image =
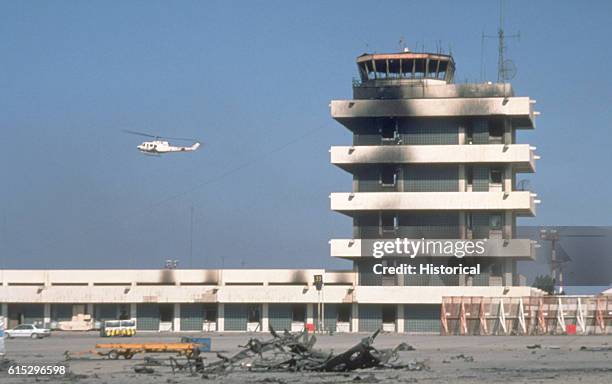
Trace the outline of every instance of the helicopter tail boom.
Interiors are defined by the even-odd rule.
[[[195,151],[196,150],[200,147],[201,144],[199,142],[195,142],[190,148],[189,146],[189,150]]]

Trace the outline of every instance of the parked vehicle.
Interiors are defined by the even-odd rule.
[[[5,332],[8,338],[25,337],[29,337],[34,339],[38,339],[51,336],[51,330],[46,328],[41,328],[35,325],[31,324],[21,324],[14,328],[6,331]]]
[[[120,336],[127,337],[135,335],[136,331],[136,322],[133,320],[110,320],[103,323],[100,329],[100,336],[105,337]]]

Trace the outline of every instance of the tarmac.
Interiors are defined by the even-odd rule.
[[[220,383],[235,384],[276,383],[515,383],[612,383],[612,335],[604,336],[461,336],[409,335],[384,333],[378,336],[374,344],[375,348],[391,348],[404,341],[416,350],[400,352],[400,362],[420,361],[427,367],[422,370],[367,369],[343,373],[255,372],[240,370],[218,375],[191,375],[187,372],[172,373],[170,367],[154,367],[154,373],[135,373],[133,367],[144,361],[145,355],[139,354],[128,360],[123,359],[111,360],[92,355],[66,361],[64,351],[77,352],[91,350],[98,343],[116,342],[120,343],[141,342],[178,342],[181,336],[212,337],[212,352],[203,354],[205,363],[217,360],[216,352],[228,355],[238,352],[251,336],[268,340],[269,334],[230,333],[216,334],[188,333],[153,333],[141,332],[131,338],[100,338],[97,332],[53,332],[51,337],[39,340],[17,339],[5,340],[6,350],[5,362],[0,365],[0,382],[5,383],[148,383]],[[10,365],[43,364],[67,364],[70,372],[66,375],[46,376],[9,375],[7,371]],[[333,335],[317,335],[318,340],[315,348],[341,353],[369,334],[337,334]],[[149,355],[166,362],[170,354]]]

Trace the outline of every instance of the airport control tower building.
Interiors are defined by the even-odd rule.
[[[525,285],[524,279],[517,273],[516,261],[534,259],[534,243],[528,239],[516,239],[516,217],[535,216],[536,194],[518,187],[517,174],[535,172],[535,148],[515,142],[520,129],[534,129],[534,100],[515,96],[510,83],[454,84],[455,63],[451,55],[405,52],[389,54],[363,54],[356,59],[360,78],[353,81],[353,99],[331,101],[331,116],[353,134],[353,145],[331,147],[331,162],[353,176],[352,192],[331,193],[331,210],[350,216],[353,222],[352,238],[330,240],[332,256],[352,260],[359,286],[370,286],[374,296],[385,297],[383,291],[377,293],[376,288],[384,286],[388,296],[405,300],[405,318],[438,318],[440,307],[423,305],[442,288],[449,295],[477,295],[478,288],[498,286],[507,287]],[[487,251],[461,258],[430,254],[414,258],[395,255],[374,259],[371,246],[375,240],[399,238],[430,240],[484,240]],[[481,273],[475,276],[461,275],[431,276],[426,275],[376,274],[374,265],[394,266],[424,262],[448,265],[481,265]],[[360,307],[360,318],[385,316],[384,307]]]

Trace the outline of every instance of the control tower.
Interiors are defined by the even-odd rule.
[[[534,172],[536,156],[531,145],[515,143],[519,130],[535,128],[534,100],[514,95],[511,85],[506,83],[454,84],[455,62],[449,54],[405,52],[385,54],[364,54],[356,58],[359,78],[353,81],[353,99],[331,101],[331,116],[353,134],[353,145],[331,147],[331,162],[352,175],[352,191],[330,194],[331,209],[353,219],[352,237],[330,240],[331,256],[352,260],[360,288],[370,287],[372,297],[379,297],[380,305],[359,305],[359,318],[404,318],[405,331],[435,331],[439,324],[439,296],[498,295],[512,287],[525,286],[525,279],[517,273],[516,261],[535,259],[534,245],[531,240],[516,238],[516,219],[521,216],[535,216],[537,200],[533,192],[517,189],[517,174]],[[412,258],[405,254],[392,253],[379,258],[373,256],[374,243],[394,239],[430,241],[438,240],[458,246],[467,242],[483,242],[484,252],[468,252],[461,258],[433,251],[423,252]],[[383,266],[419,265],[423,263],[450,266],[480,266],[480,273],[473,275],[390,274],[381,272]],[[390,294],[403,305],[395,307],[385,304]],[[424,322],[409,319],[431,319]]]

